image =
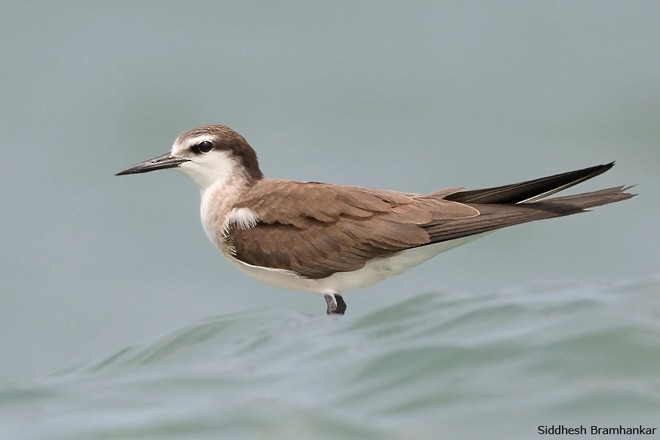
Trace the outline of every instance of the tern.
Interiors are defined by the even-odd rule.
[[[324,294],[328,314],[344,314],[347,306],[342,296],[347,291],[367,286],[421,264],[435,255],[471,241],[493,231],[516,224],[580,213],[594,207],[625,200],[636,195],[626,192],[631,187],[620,186],[569,196],[547,198],[555,193],[592,178],[612,168],[614,162],[508,185],[472,190],[455,187],[422,194],[311,182],[264,178],[254,150],[240,134],[223,125],[208,125],[185,131],[174,142],[170,152],[122,170],[115,175],[135,174],[164,169],[176,169],[187,175],[201,190],[201,221],[207,237],[233,264],[259,280],[280,287]]]

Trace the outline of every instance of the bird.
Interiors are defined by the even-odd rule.
[[[201,192],[201,221],[207,237],[231,263],[260,281],[283,288],[323,294],[329,315],[343,315],[347,307],[342,295],[351,290],[365,287],[418,265],[440,253],[472,241],[498,229],[527,222],[581,213],[593,207],[626,200],[636,195],[627,192],[631,186],[621,186],[561,197],[549,196],[606,172],[614,166],[614,162],[512,184],[473,190],[452,187],[425,194],[411,193],[307,181],[265,178],[260,168],[255,151],[243,136],[225,125],[205,125],[184,132],[175,139],[170,152],[119,171],[116,175],[131,175],[165,169],[180,170],[197,185]]]

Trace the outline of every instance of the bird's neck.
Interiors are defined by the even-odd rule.
[[[240,197],[252,186],[257,182],[244,173],[237,173],[223,180],[217,182],[201,190],[201,199],[200,214],[203,227],[208,237],[212,242],[217,243],[220,238],[217,233],[223,230],[229,213],[235,206]]]

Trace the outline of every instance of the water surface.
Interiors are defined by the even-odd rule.
[[[139,344],[43,378],[5,386],[0,392],[0,438],[22,439],[231,438],[387,438],[410,439],[461,438],[536,438],[538,425],[660,425],[660,281],[654,280],[602,284],[549,284],[480,292],[434,292],[416,295],[367,313],[353,308],[343,317],[308,315],[289,310],[263,310],[214,316],[175,330],[150,343]]]

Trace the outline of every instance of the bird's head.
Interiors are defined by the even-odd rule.
[[[182,133],[175,141],[170,152],[146,161],[141,162],[119,172],[115,175],[135,174],[170,168],[180,170],[198,185],[202,191],[216,183],[237,176],[244,177],[251,181],[258,180],[263,177],[258,164],[256,153],[242,136],[230,128],[220,125],[208,125],[195,128]]]

